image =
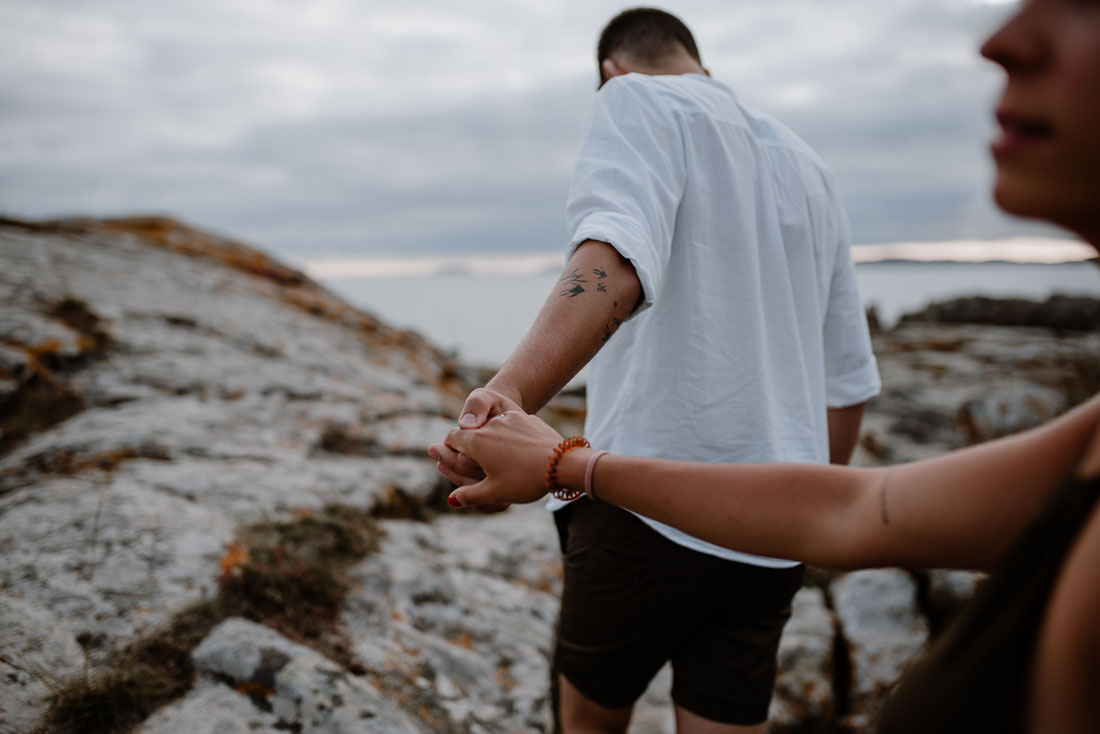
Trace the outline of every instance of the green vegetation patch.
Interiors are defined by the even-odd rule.
[[[20,388],[0,402],[0,456],[26,438],[70,418],[84,409],[84,402],[80,395],[52,372],[100,356],[111,340],[100,319],[83,300],[73,297],[66,297],[46,306],[45,313],[64,323],[79,334],[79,354],[75,357],[62,357],[60,341],[51,340],[36,345],[24,347],[30,363],[26,376],[20,379]]]
[[[87,303],[80,299],[69,296],[52,303],[47,312],[73,329],[86,337],[89,341],[87,345],[94,351],[101,350],[111,341],[111,337],[106,330],[100,317],[91,310]]]
[[[190,653],[224,616],[216,600],[196,604],[177,615],[169,624],[151,635],[115,652],[104,671],[97,674],[89,674],[63,685],[55,685],[51,710],[34,734],[114,734],[129,731],[163,705],[179,698],[190,689],[195,675]]]
[[[197,675],[190,654],[218,623],[229,617],[243,617],[273,628],[288,638],[307,645],[355,673],[363,672],[352,660],[350,644],[338,627],[339,610],[350,585],[347,570],[367,553],[377,550],[381,532],[369,511],[340,505],[329,505],[318,511],[300,510],[294,520],[262,523],[242,528],[220,563],[219,597],[187,608],[161,629],[115,652],[101,671],[54,688],[52,707],[35,734],[124,734],[149,717],[154,711],[186,694]]]
[[[84,401],[78,393],[44,369],[40,369],[24,382],[19,389],[5,400],[0,402],[0,455],[5,454],[27,437],[68,419],[84,409]]]
[[[262,523],[244,528],[221,562],[219,602],[229,615],[244,617],[271,627],[290,639],[306,644],[347,667],[352,666],[347,644],[338,629],[338,618],[342,601],[350,586],[347,569],[365,555],[378,547],[379,531],[370,511],[330,504],[318,512],[303,511],[292,521]]]

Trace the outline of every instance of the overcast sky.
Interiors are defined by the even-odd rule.
[[[565,238],[562,211],[574,156],[596,81],[594,49],[599,30],[625,4],[600,0],[187,0],[0,0],[0,213],[31,218],[76,214],[164,213],[298,259],[343,254],[459,252],[560,248]],[[1002,78],[976,51],[982,39],[1013,6],[992,0],[687,0],[661,5],[684,19],[696,34],[706,67],[745,101],[783,120],[810,142],[834,170],[846,198],[856,243],[1004,236],[1036,229],[998,214],[989,201],[991,113]]]

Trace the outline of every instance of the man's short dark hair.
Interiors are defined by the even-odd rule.
[[[617,52],[623,52],[642,64],[655,65],[676,49],[676,45],[682,46],[701,65],[701,58],[692,34],[686,25],[676,17],[664,11],[654,8],[641,7],[623,11],[612,19],[602,31],[598,44],[597,53],[601,84],[604,80],[602,62]]]

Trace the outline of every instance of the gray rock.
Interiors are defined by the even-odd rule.
[[[1059,330],[1084,331],[1096,331],[1100,322],[1100,299],[1056,294],[1043,303],[1013,298],[993,298],[982,296],[958,298],[949,301],[930,304],[919,312],[904,316],[904,320],[972,324],[992,324],[1006,326],[1036,326]]]
[[[292,516],[294,510],[339,503],[366,508],[386,505],[399,489],[404,502],[423,502],[439,485],[432,460],[412,447],[452,421],[467,387],[447,382],[448,359],[421,339],[385,327],[260,254],[178,225],[156,225],[147,239],[148,221],[116,226],[94,223],[25,229],[0,225],[0,390],[17,391],[38,355],[45,368],[64,363],[50,379],[82,400],[83,411],[10,447],[0,457],[0,588],[49,613],[50,623],[87,639],[93,664],[107,659],[111,651],[165,621],[188,604],[215,595],[219,559],[239,525]],[[379,415],[398,416],[372,456],[313,456],[313,449],[330,421],[373,421]],[[23,683],[3,677],[0,690],[10,720],[29,720],[42,712],[42,703],[7,689]],[[110,340],[105,346],[54,314],[58,303],[69,303]]]
[[[959,408],[958,421],[963,428],[969,443],[977,443],[1012,434],[1037,426],[1063,412],[1067,407],[1066,395],[1058,390],[1036,385],[1021,384],[1012,389],[1000,389],[993,393],[969,400]]]
[[[37,713],[52,694],[52,688],[62,682],[69,676],[79,674],[83,667],[84,659],[82,651],[68,625],[50,610],[5,593],[0,599],[0,627],[3,631],[3,637],[0,641],[0,676],[5,681],[4,694],[0,698],[0,734],[19,734],[31,730],[37,722]]]
[[[819,589],[806,587],[800,590],[792,600],[792,615],[783,631],[778,652],[779,671],[769,715],[769,730],[776,732],[798,730],[812,723],[823,725],[832,720],[835,711],[834,670],[834,651],[836,631],[832,613],[827,609],[823,592]]]
[[[329,425],[321,435],[317,448],[321,451],[331,453],[362,456],[401,455],[420,457],[424,455],[429,444],[440,441],[455,424],[454,418],[418,414],[407,415],[403,414],[376,419],[365,425],[358,423],[348,425],[335,423]]]
[[[851,724],[861,729],[873,721],[886,696],[914,658],[923,650],[929,639],[929,625],[917,607],[917,587],[909,573],[896,569],[875,569],[853,572],[840,577],[831,584],[830,589],[839,626],[849,652],[851,676],[849,691],[851,706]]]
[[[926,323],[905,320],[891,331],[872,335],[884,387],[882,394],[870,401],[863,427],[863,441],[853,463],[865,466],[921,459],[1030,425],[1036,415],[1050,416],[1086,399],[1100,388],[1100,333],[1053,333],[1047,329]],[[999,404],[1002,399],[1010,403],[1007,408]],[[1002,409],[1011,419],[1003,420]]]
[[[135,730],[135,734],[226,734],[278,734],[287,730],[274,713],[262,710],[246,695],[210,676],[202,676],[186,697],[165,707],[154,714]]]
[[[193,658],[200,671],[229,681],[237,690],[249,693],[258,709],[273,714],[279,728],[292,728],[305,734],[349,734],[366,730],[388,734],[424,734],[428,730],[408,716],[370,684],[310,649],[290,642],[272,630],[242,619],[229,619],[217,626],[194,652]],[[193,701],[190,707],[184,704],[180,709],[193,708],[201,702]]]
[[[359,661],[396,697],[428,704],[456,731],[542,732],[549,730],[549,660],[561,573],[556,532],[548,512],[538,506],[519,506],[497,515],[444,516],[429,524],[407,521],[386,521],[382,551],[368,557],[352,572],[357,589],[347,598],[343,621]]]
[[[30,308],[17,308],[5,308],[0,317],[0,340],[7,343],[25,345],[42,355],[55,355],[62,358],[70,358],[80,355],[84,350],[80,343],[80,335],[64,324],[52,317]]]

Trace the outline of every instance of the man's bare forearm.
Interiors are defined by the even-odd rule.
[[[830,455],[830,463],[844,465],[848,464],[859,438],[861,424],[864,413],[866,403],[860,403],[855,405],[839,408],[828,408],[827,413],[827,419]]]
[[[607,243],[589,240],[578,247],[546,301],[530,330],[486,388],[517,402],[526,412],[535,412],[548,402],[599,350],[614,334],[635,308],[641,296],[641,286],[632,265]]]

